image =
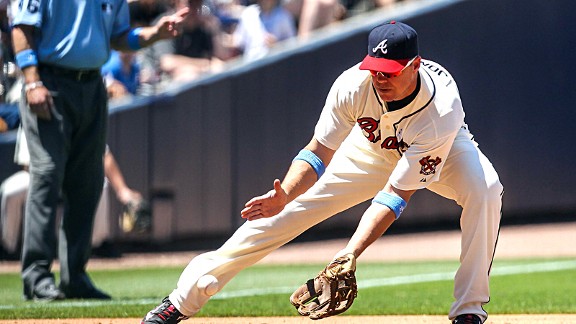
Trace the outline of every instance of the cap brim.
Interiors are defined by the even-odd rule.
[[[367,70],[378,71],[388,73],[396,73],[402,70],[411,59],[394,60],[382,58],[378,58],[367,55],[364,59],[359,67],[360,70]]]

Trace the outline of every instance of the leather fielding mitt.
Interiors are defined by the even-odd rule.
[[[353,254],[346,254],[335,259],[322,271],[314,278],[308,280],[305,284],[301,286],[291,295],[290,300],[291,304],[295,307],[300,315],[307,316],[311,319],[316,320],[336,315],[344,312],[351,307],[354,300],[357,296],[357,286],[355,274],[356,266],[356,261]]]

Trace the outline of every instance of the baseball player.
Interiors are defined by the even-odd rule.
[[[251,265],[316,224],[363,201],[372,200],[349,243],[336,257],[350,253],[357,257],[399,217],[415,191],[426,188],[459,204],[463,208],[460,220],[462,232],[460,266],[455,277],[454,300],[448,318],[455,323],[482,323],[488,316],[481,306],[489,301],[489,273],[498,235],[503,187],[493,166],[480,150],[464,121],[464,113],[456,82],[440,64],[420,58],[416,31],[404,23],[392,21],[375,27],[369,34],[367,55],[362,62],[343,72],[333,84],[315,128],[314,137],[295,157],[283,181],[275,179],[272,190],[247,202],[240,215],[247,220],[221,248],[195,257],[181,274],[176,289],[145,317],[142,323],[175,323],[197,313],[209,299],[241,270]]]

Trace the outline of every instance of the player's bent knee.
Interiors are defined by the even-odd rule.
[[[216,294],[220,289],[220,287],[218,279],[212,275],[207,274],[203,276],[197,281],[196,285],[201,293],[208,296],[212,296]]]

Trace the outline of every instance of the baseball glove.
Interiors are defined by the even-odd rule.
[[[349,309],[357,295],[357,286],[355,274],[356,266],[356,261],[353,254],[347,254],[333,260],[329,265],[314,278],[307,281],[307,283],[298,288],[290,297],[290,302],[297,310],[300,315],[309,317],[314,320],[325,318],[342,313]]]
[[[144,199],[139,201],[132,201],[123,206],[123,210],[122,214],[120,218],[120,226],[124,233],[145,233],[150,231],[152,226],[152,215],[150,207],[148,203]]]

